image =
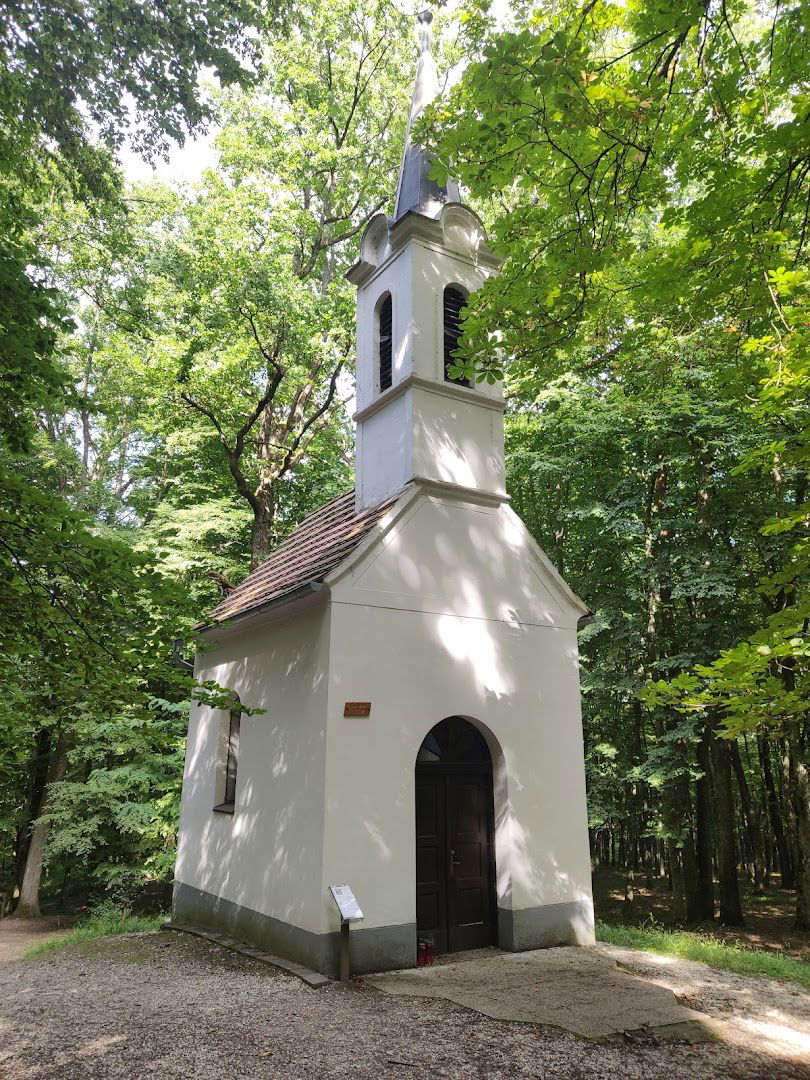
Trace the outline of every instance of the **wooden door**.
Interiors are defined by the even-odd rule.
[[[494,944],[495,938],[492,870],[493,866],[489,809],[492,804],[491,777],[481,772],[449,773],[447,777],[447,900],[448,948],[451,952]]]
[[[416,866],[417,888],[417,936],[433,938],[435,953],[448,952],[447,889],[447,844],[446,777],[433,770],[416,768]]]
[[[416,768],[417,932],[420,937],[433,938],[435,953],[451,952],[493,944],[496,939],[496,915],[495,911],[491,772],[481,767],[467,769],[456,766],[427,765]]]

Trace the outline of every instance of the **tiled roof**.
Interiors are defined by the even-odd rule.
[[[308,516],[297,529],[270,554],[266,561],[251,572],[209,615],[209,622],[219,623],[279,599],[311,583],[320,582],[359,545],[398,498],[395,496],[359,514],[355,513],[355,494],[351,491],[330,501]]]

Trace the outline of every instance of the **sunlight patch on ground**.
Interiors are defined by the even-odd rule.
[[[764,1049],[789,1049],[793,1051],[799,1050],[810,1058],[810,1034],[785,1025],[746,1017],[737,1019],[736,1024],[755,1035],[761,1036],[765,1041]]]

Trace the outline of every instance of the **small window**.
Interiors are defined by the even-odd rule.
[[[457,287],[449,286],[444,289],[443,303],[444,381],[454,382],[460,385],[471,386],[469,380],[462,378],[454,378],[449,374],[449,370],[456,360],[455,353],[458,348],[461,331],[461,313],[468,297]]]
[[[223,731],[222,750],[219,772],[218,793],[220,800],[214,809],[221,812],[233,813],[235,804],[236,786],[239,752],[241,711],[241,707],[238,698],[228,713],[225,727]]]
[[[377,345],[379,384],[379,388],[381,392],[391,387],[392,383],[392,299],[390,293],[385,295],[378,307],[377,318]]]

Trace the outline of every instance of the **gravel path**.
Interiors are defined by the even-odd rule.
[[[58,1080],[127,1077],[195,1078],[328,1077],[484,1077],[636,1080],[698,1080],[767,1080],[810,1077],[807,1059],[764,1045],[755,1052],[736,1045],[600,1045],[548,1028],[499,1022],[443,1001],[388,996],[368,987],[311,989],[293,977],[197,938],[157,932],[101,940],[0,967],[0,1076],[5,1080]]]
[[[728,1041],[743,1048],[764,1050],[780,1058],[810,1064],[810,996],[800,985],[786,981],[741,975],[714,969],[702,963],[604,944],[598,947],[626,969],[648,980],[671,989],[683,1005],[722,1020]]]

